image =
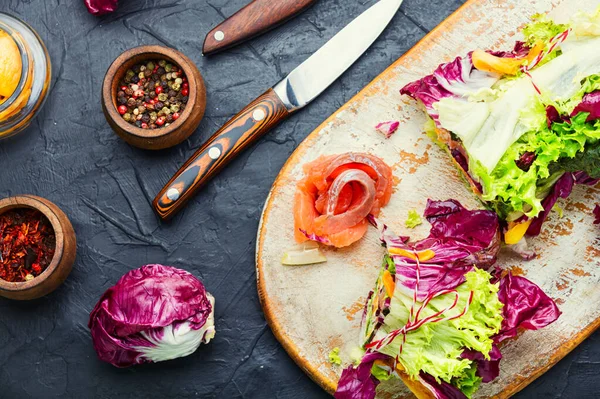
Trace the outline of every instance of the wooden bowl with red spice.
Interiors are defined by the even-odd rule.
[[[0,200],[0,296],[17,300],[29,300],[39,298],[50,293],[60,286],[71,272],[76,256],[76,236],[69,219],[55,204],[45,199],[30,195],[23,195]]]
[[[158,150],[172,147],[186,140],[198,127],[204,115],[206,107],[206,90],[203,78],[195,64],[188,57],[176,50],[161,46],[153,45],[134,48],[126,51],[117,58],[109,68],[105,76],[102,89],[102,108],[107,121],[111,127],[123,140],[132,145],[143,149]],[[158,99],[153,96],[162,94],[136,81],[123,83],[133,69],[136,73],[128,78],[143,79],[145,83],[161,83],[170,72],[164,70],[163,66],[157,64],[164,61],[178,70],[177,78],[182,78],[185,88],[177,87],[176,95],[186,90],[185,105],[178,104],[184,108],[181,112],[169,110],[167,116],[177,114],[177,119],[159,124],[157,119],[137,122],[132,119],[143,115],[131,113],[142,106],[145,114],[157,113],[161,110],[154,108]],[[119,93],[128,92],[126,99],[140,100],[143,104],[129,104],[125,102],[121,103]],[[145,70],[134,69],[147,64],[155,66],[154,71],[143,77]],[[173,92],[173,88],[163,85],[164,94]],[[183,96],[170,96],[167,102],[176,97],[180,98]],[[129,117],[126,121],[125,114]],[[157,71],[160,66],[161,71]],[[141,72],[141,76],[136,76]],[[149,98],[150,93],[153,97]]]

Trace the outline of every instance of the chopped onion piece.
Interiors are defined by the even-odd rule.
[[[283,265],[298,266],[314,264],[326,262],[326,258],[320,250],[318,243],[313,241],[309,241],[302,244],[295,246],[284,253],[281,262]]]

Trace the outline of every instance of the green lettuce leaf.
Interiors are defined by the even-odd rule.
[[[339,355],[340,349],[341,348],[337,347],[333,349],[332,349],[328,356],[329,358],[329,362],[334,365],[338,365],[338,366],[342,364],[342,361]]]
[[[493,342],[491,337],[499,331],[503,320],[502,313],[503,304],[498,299],[498,285],[490,283],[491,275],[483,270],[477,269],[466,274],[466,282],[456,289],[459,297],[457,306],[443,315],[446,319],[462,312],[472,291],[473,299],[466,314],[456,319],[426,324],[418,329],[407,334],[407,339],[400,354],[400,347],[403,341],[401,334],[379,351],[393,357],[399,354],[398,358],[406,373],[416,379],[421,371],[429,374],[439,381],[451,382],[452,380],[465,378],[465,387],[472,364],[471,360],[459,358],[465,347],[482,353],[486,357],[491,350]],[[401,289],[396,289],[392,301],[390,312],[385,318],[384,324],[377,333],[376,339],[380,339],[389,333],[404,326],[407,322],[413,301],[412,294]],[[432,299],[421,313],[420,318],[424,318],[448,307],[454,302],[456,294],[450,293]]]
[[[530,47],[541,41],[543,42],[547,42],[552,38],[568,29],[570,27],[565,24],[558,24],[548,18],[548,16],[544,14],[535,14],[532,18],[532,22],[526,25],[522,31],[526,42]]]
[[[595,146],[591,146],[584,151],[579,153],[573,158],[569,158],[561,159],[556,166],[565,171],[570,172],[584,171],[591,177],[596,179],[600,178],[600,144],[596,144]]]
[[[408,212],[408,217],[406,221],[405,222],[406,227],[410,228],[414,228],[422,224],[423,222],[422,218],[416,210],[413,209]]]
[[[501,218],[510,221],[515,220],[524,214],[531,218],[536,217],[543,210],[542,202],[558,178],[565,172],[585,171],[592,177],[600,177],[600,121],[586,122],[588,113],[581,113],[572,118],[570,122],[556,123],[549,129],[546,123],[546,105],[553,105],[562,115],[569,115],[586,94],[600,89],[600,75],[591,75],[582,81],[580,90],[571,98],[563,102],[552,102],[542,95],[533,103],[522,111],[522,120],[527,121],[527,128],[531,130],[510,146],[491,173],[480,163],[471,159],[470,164],[471,173],[483,186],[483,198],[498,213]],[[536,152],[536,158],[528,171],[520,169],[515,162],[526,152]]]
[[[460,377],[453,380],[452,384],[462,391],[468,398],[471,398],[475,392],[479,389],[479,387],[482,382],[482,378],[476,375],[477,370],[477,366],[473,363],[470,368]]]
[[[386,381],[392,378],[393,374],[388,371],[390,370],[386,370],[382,368],[377,365],[373,365],[372,370],[371,368],[371,373],[377,380],[382,381]]]

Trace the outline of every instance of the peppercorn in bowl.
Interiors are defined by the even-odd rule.
[[[109,124],[120,137],[133,146],[145,149],[157,150],[172,147],[187,139],[197,128],[203,118],[206,105],[206,91],[203,79],[195,64],[186,56],[175,50],[160,46],[142,46],[127,51],[117,58],[107,71],[104,81],[102,93],[102,105],[105,116]]]

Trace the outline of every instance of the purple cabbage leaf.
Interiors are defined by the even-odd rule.
[[[500,350],[495,343],[488,355],[489,359],[485,358],[482,353],[468,349],[467,349],[462,353],[461,357],[466,359],[473,360],[477,368],[477,375],[482,378],[482,383],[489,383],[499,376],[500,367],[500,361],[502,357]]]
[[[338,387],[334,396],[337,399],[371,399],[375,397],[376,389],[380,382],[376,377],[372,375],[371,371],[376,360],[389,359],[388,356],[378,352],[368,352],[363,358],[358,366],[350,366],[343,370],[341,377],[338,383]]]
[[[465,281],[464,275],[475,267],[487,268],[495,263],[501,242],[498,217],[494,212],[483,210],[467,210],[456,200],[440,201],[428,200],[424,215],[432,227],[428,238],[409,245],[404,237],[395,237],[388,233],[388,227],[377,221],[373,221],[382,233],[382,240],[390,252],[397,267],[397,280],[409,291],[414,289],[416,282],[416,259],[412,251],[434,254],[431,259],[420,261],[419,301],[423,299],[431,293],[454,288]]]
[[[401,94],[406,94],[414,99],[422,102],[430,116],[437,121],[438,112],[433,105],[442,99],[450,97],[459,98],[467,97],[471,94],[485,88],[489,88],[498,81],[499,77],[489,73],[480,71],[474,68],[471,58],[471,53],[464,57],[458,57],[452,62],[441,64],[432,74],[408,84],[401,89]]]
[[[94,347],[100,359],[117,367],[127,367],[137,364],[163,361],[190,355],[203,343],[207,343],[215,336],[214,321],[214,300],[198,279],[186,271],[162,265],[147,265],[127,273],[112,287],[106,291],[91,313],[89,323]]]
[[[83,0],[87,8],[89,13],[98,16],[113,12],[117,9],[118,5],[118,0]]]
[[[600,119],[600,91],[594,91],[594,92],[587,94],[583,97],[582,102],[575,107],[571,114],[571,117],[575,117],[577,115],[582,112],[589,113],[586,122],[591,122]]]
[[[541,232],[542,227],[545,221],[548,217],[555,204],[558,202],[559,198],[567,198],[571,193],[575,185],[575,184],[590,185],[594,185],[600,180],[592,178],[584,172],[574,172],[576,173],[567,172],[560,177],[551,189],[551,191],[542,202],[543,210],[532,222],[527,231],[527,235],[532,236],[538,236]]]
[[[498,335],[493,338],[496,343],[500,343],[506,339],[515,337],[519,329],[538,330],[552,323],[557,320],[561,313],[556,304],[552,299],[543,292],[541,288],[526,278],[509,273],[500,280],[500,285],[498,294],[500,301],[504,304],[502,328]]]
[[[376,125],[375,128],[378,132],[382,133],[388,139],[398,130],[400,123],[399,121],[389,121],[385,122],[382,122]]]

